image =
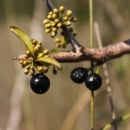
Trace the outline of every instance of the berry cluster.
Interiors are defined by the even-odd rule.
[[[51,64],[40,63],[42,62],[37,62],[36,59],[44,56],[45,57],[49,57],[46,55],[50,52],[49,51],[45,49],[45,51],[42,46],[42,42],[40,42],[34,39],[31,39],[33,48],[36,58],[34,60],[32,57],[29,50],[26,48],[26,53],[25,55],[21,55],[19,58],[19,62],[20,62],[22,68],[26,67],[26,66],[28,67],[24,70],[24,74],[27,75],[30,71],[30,75],[33,76],[35,73],[35,68],[37,69],[38,73],[43,73],[47,72],[50,65]]]
[[[85,83],[86,87],[92,91],[94,91],[100,88],[102,84],[102,78],[100,77],[101,76],[95,73],[92,73],[88,75],[88,73],[87,69],[81,67],[77,67],[79,68],[75,68],[74,71],[73,69],[70,75],[71,78],[73,82],[81,84],[80,83],[86,82]]]
[[[71,17],[72,13],[72,12],[71,10],[67,10],[65,14],[66,15],[63,15],[65,11],[65,10],[64,6],[60,6],[59,9],[55,9],[48,14],[47,19],[44,20],[43,23],[44,24],[46,29],[45,30],[46,33],[51,33],[51,37],[55,37],[57,35],[57,31],[59,27],[60,29],[63,25],[70,26],[72,22],[78,21],[77,20],[77,18],[75,17]]]
[[[67,44],[70,43],[70,39],[69,41],[68,36],[67,38],[65,34],[62,30],[61,35],[63,36],[60,38],[55,38],[55,39],[56,44],[57,42],[56,47],[59,48],[61,47],[66,48]],[[69,30],[72,34],[74,36],[76,36],[76,32],[74,32],[72,27],[70,27]]]

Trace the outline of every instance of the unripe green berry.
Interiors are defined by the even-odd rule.
[[[60,6],[59,9],[60,12],[63,13],[65,9],[64,6]]]
[[[72,11],[71,10],[67,10],[66,15],[68,17],[70,17],[72,15]]]

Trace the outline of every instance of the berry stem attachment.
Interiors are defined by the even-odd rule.
[[[94,91],[91,91],[91,130],[94,130]]]

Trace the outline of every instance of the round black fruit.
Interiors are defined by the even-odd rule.
[[[77,67],[79,68],[75,68],[74,71],[73,69],[70,75],[70,79],[71,78],[73,82],[78,83],[79,83],[79,84],[84,82],[88,74],[88,73],[87,69],[86,69],[82,67]]]
[[[94,91],[100,88],[102,84],[102,78],[100,77],[101,76],[95,73],[90,73],[92,74],[88,75],[85,81],[85,84],[87,88],[93,91]]]
[[[46,75],[42,74],[37,74],[33,76],[32,77],[30,81],[30,86],[33,92],[37,93],[38,94],[42,94],[48,91],[48,90],[50,86],[50,81],[48,77]]]

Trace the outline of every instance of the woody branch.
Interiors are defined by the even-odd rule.
[[[118,58],[123,55],[126,54],[130,53],[130,39],[128,40],[114,44],[112,44],[102,48],[92,48],[94,49],[89,48],[85,48],[79,47],[75,53],[73,51],[65,52],[61,52],[50,56],[52,57],[58,61],[59,62],[63,62],[63,63],[67,62],[71,62],[88,61],[94,61],[100,64],[102,64],[108,61],[109,60],[116,58]]]

